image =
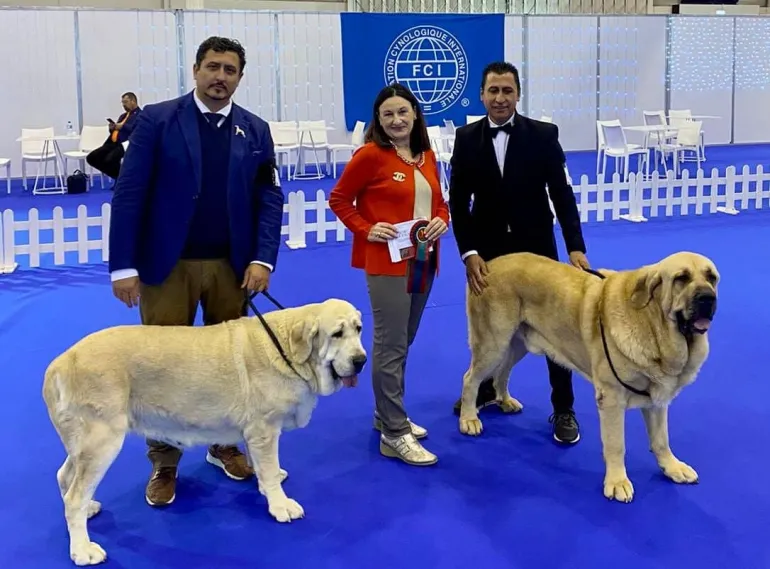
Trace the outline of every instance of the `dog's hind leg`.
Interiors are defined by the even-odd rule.
[[[507,353],[507,355],[494,375],[494,387],[499,401],[498,405],[504,413],[518,413],[523,409],[523,405],[516,399],[511,396],[509,392],[509,384],[510,374],[514,366],[528,353],[526,348],[522,341],[515,337],[511,343],[511,348]]]
[[[60,416],[52,416],[53,424],[63,443],[66,451],[68,455],[56,475],[57,481],[62,499],[64,498],[71,485],[75,471],[71,447],[73,441],[78,439],[79,435],[79,422],[71,419],[64,419]],[[91,500],[87,508],[87,515],[88,519],[96,515],[101,509],[101,504],[97,501]]]
[[[97,564],[106,560],[106,553],[100,545],[91,541],[87,529],[87,521],[92,505],[92,498],[105,473],[116,457],[122,447],[126,431],[126,425],[112,424],[99,420],[93,420],[89,418],[84,426],[80,437],[63,467],[64,472],[62,478],[65,479],[68,470],[72,469],[72,478],[64,496],[65,514],[70,540],[70,555],[75,564],[80,566]],[[72,461],[71,466],[67,467],[67,461]]]

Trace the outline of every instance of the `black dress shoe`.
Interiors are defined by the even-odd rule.
[[[567,444],[573,444],[578,442],[580,438],[579,427],[574,411],[570,410],[566,412],[555,413],[549,418],[549,422],[553,425],[553,436],[556,441]]]
[[[477,410],[479,411],[490,405],[495,404],[496,396],[492,378],[484,379],[479,387],[476,403]],[[461,412],[462,398],[459,398],[454,405],[454,414],[459,416]]]

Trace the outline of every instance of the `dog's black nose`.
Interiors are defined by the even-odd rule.
[[[717,300],[715,294],[709,291],[696,294],[694,298],[695,312],[698,316],[711,319],[714,315],[716,308]]]
[[[352,362],[354,366],[356,373],[361,373],[367,361],[366,355],[360,355],[362,356],[357,356],[352,359]]]

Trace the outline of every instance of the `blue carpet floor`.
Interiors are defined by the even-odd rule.
[[[409,569],[486,567],[497,569],[592,569],[604,566],[628,569],[671,569],[689,566],[705,569],[766,569],[770,564],[767,524],[770,514],[770,488],[765,478],[770,467],[766,438],[770,386],[766,377],[767,284],[770,279],[770,219],[766,212],[745,212],[735,217],[715,215],[674,221],[586,226],[592,265],[620,269],[651,262],[679,249],[695,250],[710,256],[722,272],[719,309],[711,334],[712,353],[698,381],[681,395],[672,408],[670,427],[673,451],[698,470],[702,481],[697,486],[677,486],[663,477],[650,453],[641,416],[633,412],[627,415],[627,469],[637,492],[632,504],[609,503],[602,495],[603,466],[593,393],[585,379],[575,377],[576,408],[582,429],[582,441],[566,449],[552,443],[547,419],[551,411],[545,361],[530,355],[512,372],[511,391],[526,407],[517,417],[490,412],[481,438],[461,436],[451,409],[468,362],[463,301],[463,271],[451,238],[447,238],[444,264],[407,366],[406,402],[412,419],[431,430],[426,445],[440,457],[436,467],[419,469],[380,457],[372,425],[372,393],[365,375],[358,388],[321,400],[309,428],[284,435],[281,445],[282,465],[290,472],[285,491],[304,506],[307,518],[285,526],[272,521],[254,482],[233,482],[204,461],[204,449],[189,451],[182,460],[175,504],[159,511],[145,504],[143,492],[150,470],[141,440],[131,436],[97,492],[104,511],[88,523],[92,537],[108,551],[107,567],[131,569]],[[39,396],[44,369],[52,358],[84,335],[107,326],[138,322],[138,315],[112,298],[105,267],[27,269],[0,278],[0,426],[6,433],[0,482],[4,492],[0,518],[0,568],[51,569],[71,567],[65,524],[55,474],[65,455]],[[365,315],[365,342],[370,345],[371,320],[363,275],[349,269],[349,244],[333,244],[283,252],[271,292],[287,306],[341,296],[357,305]]]

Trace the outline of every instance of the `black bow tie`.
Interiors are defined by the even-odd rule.
[[[490,127],[490,135],[493,139],[501,132],[505,132],[510,136],[513,132],[513,126],[510,122],[504,125],[499,127]]]

